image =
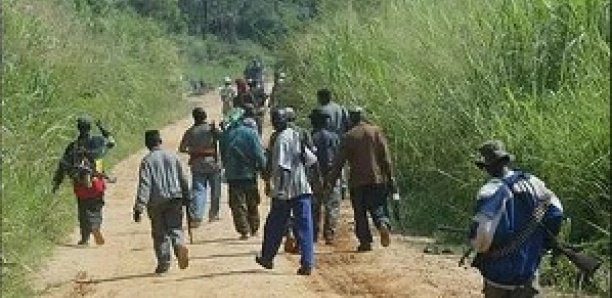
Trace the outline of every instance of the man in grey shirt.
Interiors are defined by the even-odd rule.
[[[342,106],[331,100],[333,95],[329,89],[324,88],[317,91],[317,100],[319,105],[318,109],[319,109],[321,113],[327,115],[329,118],[329,130],[341,136],[348,130],[349,124],[348,112],[346,108]]]
[[[314,265],[313,236],[313,229],[311,203],[312,192],[305,171],[306,166],[316,163],[316,159],[304,144],[300,133],[287,126],[287,117],[285,109],[276,109],[272,114],[272,124],[278,134],[272,150],[272,166],[271,170],[272,190],[272,204],[264,228],[264,237],[260,256],[256,257],[256,262],[266,269],[273,269],[273,260],[279,249],[291,211],[295,215],[294,223],[301,254],[300,267],[297,272],[300,275],[310,275]]]
[[[142,213],[145,208],[150,219],[154,244],[154,248],[158,263],[155,273],[161,274],[168,271],[171,259],[170,250],[172,244],[180,269],[185,269],[188,265],[188,250],[184,243],[182,224],[183,213],[182,206],[189,204],[189,187],[180,162],[176,154],[162,150],[160,146],[162,142],[159,131],[155,130],[150,130],[145,133],[145,144],[150,151],[143,159],[140,166],[137,194],[133,212],[133,218],[135,222],[140,222]]]

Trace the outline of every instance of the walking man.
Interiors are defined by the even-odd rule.
[[[318,109],[314,109],[309,116],[313,127],[312,138],[318,163],[317,177],[314,178],[319,180],[329,173],[334,159],[338,152],[340,140],[337,134],[328,130],[329,116]],[[321,209],[324,208],[324,215],[323,236],[327,245],[333,244],[334,237],[336,233],[336,228],[340,210],[340,204],[341,196],[339,182],[332,186],[329,192],[319,187],[315,187],[316,183],[313,183],[313,211],[314,233],[314,241],[317,243],[321,218]]]
[[[246,126],[243,120],[231,122],[228,127],[224,132],[220,144],[222,160],[225,168],[225,178],[228,184],[229,192],[229,202],[236,231],[241,235],[239,239],[244,240],[249,239],[249,235],[256,236],[259,229],[260,221],[258,207],[261,201],[257,183],[257,172],[262,170],[265,164],[265,158],[263,148],[256,130]]]
[[[204,109],[200,107],[193,108],[192,114],[194,121],[194,125],[185,132],[179,146],[179,152],[189,154],[189,161],[192,177],[192,184],[193,196],[189,210],[191,222],[189,223],[190,227],[195,228],[199,227],[203,219],[207,195],[207,187],[210,186],[211,200],[211,205],[209,211],[209,221],[212,222],[218,220],[219,216],[221,185],[221,167],[219,162],[218,143],[221,133],[217,128],[214,123],[210,124],[206,121],[207,115]]]
[[[503,297],[535,297],[538,293],[537,271],[543,251],[550,249],[554,239],[558,234],[563,214],[563,208],[558,198],[538,177],[522,171],[510,169],[509,165],[514,158],[506,151],[502,142],[498,140],[485,141],[479,148],[480,158],[475,161],[476,165],[490,176],[489,181],[478,191],[475,214],[470,230],[469,239],[477,254],[473,264],[480,270],[484,280],[484,296],[493,298]]]
[[[72,181],[74,193],[77,199],[78,216],[81,238],[77,245],[87,246],[92,233],[96,244],[102,245],[105,241],[101,231],[102,217],[102,211],[104,204],[104,196],[106,185],[102,159],[105,155],[107,150],[115,146],[115,142],[109,131],[103,127],[100,121],[95,122],[102,135],[91,135],[92,120],[88,115],[77,118],[78,137],[66,147],[57,167],[53,180],[52,194],[56,192],[66,175],[70,177]]]
[[[350,171],[349,182],[350,195],[355,221],[355,231],[359,244],[357,251],[362,252],[371,251],[372,235],[370,231],[367,213],[369,213],[381,237],[381,245],[386,248],[390,243],[390,223],[386,206],[388,194],[396,188],[389,151],[386,139],[381,129],[366,122],[361,108],[357,107],[351,110],[349,114],[352,127],[342,138],[339,154],[336,158],[326,180],[326,189],[331,189],[331,185],[335,184],[345,163],[348,163]]]
[[[236,96],[236,92],[232,86],[232,82],[230,78],[225,76],[224,81],[224,86],[220,88],[220,96],[222,103],[222,115],[226,116],[232,108],[232,102],[235,96]]]
[[[133,218],[136,223],[141,221],[142,212],[146,209],[151,222],[152,235],[157,262],[155,273],[161,274],[169,270],[171,258],[171,245],[178,262],[179,268],[184,269],[188,267],[188,250],[184,243],[184,237],[182,228],[183,210],[182,205],[189,205],[189,187],[180,162],[176,154],[161,149],[162,140],[158,130],[150,130],[145,132],[145,145],[150,151],[141,161],[139,173],[139,179],[135,204],[133,208]]]
[[[287,126],[287,119],[285,111],[280,108],[272,112],[272,124],[278,134],[272,152],[272,204],[264,228],[264,237],[260,256],[256,257],[256,263],[267,269],[273,269],[273,260],[277,253],[281,243],[291,211],[295,217],[294,223],[301,254],[300,267],[296,273],[300,275],[310,275],[314,265],[314,249],[312,224],[311,195],[312,191],[306,177],[305,168],[317,162],[314,156],[303,144],[302,136],[293,129]]]
[[[284,72],[280,72],[274,79],[274,83],[270,94],[270,98],[268,103],[268,107],[272,109],[283,105],[283,102],[286,97],[287,89],[285,79],[286,81],[286,76]]]
[[[317,91],[317,99],[320,111],[324,114],[328,115],[329,119],[329,130],[334,133],[335,133],[340,137],[348,131],[350,125],[348,113],[346,108],[332,101],[332,92],[328,89],[324,88]],[[345,167],[342,172],[340,177],[341,193],[342,200],[346,197],[346,192],[348,187],[347,180],[347,172]]]
[[[244,79],[236,79],[235,84],[236,82],[237,95],[233,98],[232,105],[235,108],[244,108],[244,104],[251,104],[255,105],[255,100],[253,94],[249,91],[249,87],[247,83]]]

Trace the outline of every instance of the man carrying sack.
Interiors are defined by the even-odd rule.
[[[81,238],[77,245],[84,246],[88,245],[91,233],[97,245],[103,245],[105,241],[100,229],[102,222],[102,211],[104,203],[104,195],[106,188],[106,175],[103,168],[102,160],[108,149],[115,147],[115,142],[109,131],[105,129],[99,121],[95,123],[103,135],[91,135],[92,120],[88,115],[77,118],[78,137],[67,146],[59,163],[53,179],[52,193],[56,192],[67,174],[72,180],[74,193],[77,198],[78,216]]]

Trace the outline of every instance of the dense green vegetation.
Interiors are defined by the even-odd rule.
[[[370,119],[385,128],[389,136],[403,192],[403,224],[409,231],[429,234],[437,224],[467,225],[476,191],[486,178],[472,164],[477,145],[489,138],[502,138],[517,158],[517,165],[540,176],[561,198],[573,223],[564,227],[564,238],[586,245],[588,251],[602,257],[609,264],[610,223],[610,116],[609,63],[610,47],[609,0],[439,0],[362,0],[358,1],[282,0],[56,0],[38,1],[9,0],[4,2],[2,102],[2,254],[12,265],[2,269],[2,296],[32,297],[27,279],[54,243],[74,226],[74,202],[67,186],[56,200],[49,193],[51,175],[63,146],[75,135],[73,119],[84,111],[106,122],[120,144],[109,156],[112,163],[138,147],[141,132],[152,125],[158,126],[183,114],[181,95],[186,81],[203,79],[208,85],[217,85],[223,76],[239,77],[247,60],[259,56],[270,66],[276,61],[286,69],[293,87],[295,106],[304,113],[314,105],[315,91],[322,86],[331,87],[340,102],[365,106]],[[563,286],[570,284],[572,267],[565,262],[555,272],[544,265],[544,280]],[[606,263],[595,278],[590,290],[609,295],[608,267]]]
[[[116,136],[119,145],[109,155],[111,163],[141,147],[142,132],[149,127],[160,127],[169,121],[185,114],[187,109],[180,90],[180,64],[177,47],[165,35],[165,31],[153,22],[129,13],[116,12],[100,17],[85,13],[80,16],[70,3],[59,1],[44,1],[34,5],[24,1],[3,1],[4,15],[2,97],[3,116],[2,121],[2,254],[12,265],[2,268],[2,297],[32,297],[28,283],[36,267],[55,241],[75,226],[75,204],[70,187],[64,186],[60,195],[54,198],[50,193],[52,175],[58,158],[66,144],[76,136],[75,119],[79,114],[87,113],[104,122]]]
[[[486,139],[500,138],[517,157],[516,165],[540,176],[560,197],[572,222],[565,234],[571,241],[586,244],[588,250],[609,262],[610,225],[610,88],[610,49],[609,0],[561,1],[530,0],[462,1],[395,0],[382,2],[376,7],[348,6],[335,13],[321,16],[320,22],[304,34],[297,35],[280,53],[293,85],[295,105],[303,112],[314,106],[316,89],[327,86],[333,90],[340,102],[365,106],[371,120],[385,128],[389,135],[404,196],[403,206],[404,226],[413,232],[432,233],[438,224],[467,225],[474,205],[475,193],[486,177],[473,164],[477,146]],[[553,273],[545,270],[544,279],[563,285],[570,284],[572,268],[566,264]],[[608,266],[604,265],[597,275],[592,289],[609,295]]]
[[[4,1],[3,67],[2,174],[2,256],[11,264],[2,271],[2,295],[6,297],[32,297],[33,293],[28,281],[54,243],[75,226],[75,206],[70,187],[65,187],[56,199],[50,195],[51,177],[63,148],[76,135],[74,119],[80,114],[87,113],[102,121],[112,130],[119,144],[108,156],[111,164],[141,146],[141,132],[147,128],[163,126],[166,122],[183,115],[187,107],[182,98],[188,80],[204,80],[209,87],[220,83],[223,76],[239,77],[247,61],[259,56],[268,64],[273,63],[267,51],[313,15],[314,1],[282,1],[130,0],[46,0],[34,4],[20,0]]]

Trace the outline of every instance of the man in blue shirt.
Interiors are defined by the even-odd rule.
[[[563,214],[561,203],[554,193],[548,189],[540,179],[527,173],[510,169],[509,165],[513,159],[512,155],[505,151],[503,143],[497,140],[484,142],[479,148],[480,158],[475,162],[478,167],[487,173],[492,178],[478,191],[475,214],[470,230],[469,239],[477,254],[474,263],[483,276],[485,297],[534,297],[538,292],[537,271],[543,252],[549,249],[554,238],[558,233]]]

